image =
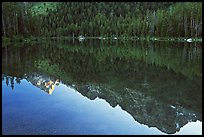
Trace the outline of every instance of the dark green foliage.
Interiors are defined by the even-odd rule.
[[[11,37],[15,35],[30,36],[50,36],[54,37],[59,36],[76,36],[83,35],[92,37],[93,36],[137,36],[182,37],[202,37],[202,2],[187,2],[183,3],[175,2],[80,2],[82,3],[76,2],[49,3],[37,2],[4,2],[2,5],[2,36]]]

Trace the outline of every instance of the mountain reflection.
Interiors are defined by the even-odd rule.
[[[35,86],[39,88],[46,93],[50,94],[50,96],[53,92],[56,85],[59,85],[59,80],[57,79],[52,78],[48,76],[46,76],[43,74],[34,73],[32,74],[24,74],[21,78],[17,77],[16,79],[16,83],[19,84],[20,84],[22,79],[25,79],[30,82]],[[6,79],[6,85],[9,86],[9,82],[10,80],[10,84],[13,91],[14,87],[14,77],[4,75],[3,73],[2,76],[2,80]]]
[[[52,79],[49,77],[37,74],[38,73],[35,73],[31,75],[25,75],[25,79],[26,79],[34,85],[44,91],[49,94],[53,94],[51,93],[53,92],[56,85],[59,85],[59,81],[58,79],[56,80]]]
[[[19,85],[22,79],[25,79],[48,94],[52,94],[54,90],[55,86],[59,84],[59,80],[66,85],[74,87],[78,92],[92,100],[98,97],[104,99],[113,107],[119,105],[124,110],[131,114],[135,120],[150,127],[156,127],[161,131],[170,134],[177,132],[182,127],[189,122],[194,122],[198,120],[202,121],[202,76],[201,63],[202,52],[199,46],[180,46],[171,49],[163,45],[156,47],[151,43],[146,43],[140,46],[134,47],[130,45],[124,45],[127,47],[113,46],[103,46],[95,47],[87,45],[75,45],[57,44],[53,43],[39,44],[29,46],[27,45],[19,47],[9,46],[2,48],[2,74],[2,80],[6,79],[7,86],[10,83],[12,90],[14,87],[14,77],[16,77],[16,81]],[[96,42],[94,45],[98,45]]]

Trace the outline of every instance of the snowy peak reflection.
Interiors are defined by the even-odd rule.
[[[131,114],[136,121],[149,127],[157,127],[159,130],[168,134],[173,134],[181,130],[179,129],[189,122],[196,122],[197,120],[201,120],[202,122],[202,116],[198,113],[191,110],[189,110],[179,105],[166,104],[157,99],[152,96],[145,95],[144,93],[139,91],[130,89],[128,88],[124,88],[118,91],[115,91],[105,87],[101,87],[92,85],[84,85],[77,88],[77,90],[83,95],[89,98],[89,99],[93,100],[98,97],[99,98],[105,99],[112,107],[114,107],[118,105],[124,110]]]
[[[39,75],[33,75],[33,72],[44,72],[58,78],[67,85],[73,85],[82,95],[87,97],[92,100],[98,97],[106,100],[112,107],[119,106],[133,116],[135,120],[150,127],[156,127],[163,132],[170,134],[174,133],[189,122],[198,120],[202,121],[202,50],[202,46],[184,45],[180,43],[176,43],[177,47],[171,43],[154,43],[158,46],[138,42],[131,44],[130,43],[114,45],[110,43],[101,44],[96,41],[85,41],[82,43],[73,45],[66,42],[61,43],[52,41],[41,45],[29,46],[14,48],[12,47],[2,48],[2,72],[8,75],[22,78],[23,74],[31,74],[24,77],[38,87],[42,86],[43,91],[46,91],[46,85],[40,79]],[[52,78],[49,84],[54,83],[57,79]],[[45,81],[47,76],[42,75],[42,79]]]
[[[106,100],[112,107],[116,107],[118,105],[125,111],[129,113],[136,121],[149,127],[155,127],[161,131],[168,134],[173,134],[179,131],[185,125],[189,122],[196,122],[197,120],[202,121],[202,114],[193,107],[190,109],[186,107],[181,104],[172,104],[177,100],[173,100],[172,102],[165,102],[162,100],[138,90],[125,87],[117,90],[104,85],[90,84],[78,84],[74,86],[77,91],[91,100],[99,98]],[[20,78],[16,77],[16,78],[2,74],[2,80],[6,80],[8,86],[10,81],[12,86],[15,80],[19,85],[22,79],[25,79],[48,94],[52,94],[54,90],[55,86],[59,84],[59,80],[55,78],[50,77],[45,74],[31,73],[33,74],[25,74]],[[68,86],[70,86],[70,83],[64,83]]]
[[[57,79],[52,78],[48,76],[46,76],[42,74],[33,73],[33,74],[28,75],[24,74],[24,78],[30,82],[35,86],[39,88],[45,92],[51,95],[53,92],[56,85],[59,85],[59,80]]]
[[[6,84],[7,86],[11,85],[12,91],[14,88],[14,82],[15,80],[17,84],[20,84],[22,79],[26,79],[27,81],[32,83],[35,86],[39,88],[46,93],[48,93],[50,95],[52,94],[54,90],[56,85],[59,85],[59,79],[57,79],[47,76],[44,74],[32,73],[34,74],[25,74],[21,77],[15,77],[17,78],[10,76],[8,76],[4,74],[2,74],[2,80],[4,80],[5,78]]]

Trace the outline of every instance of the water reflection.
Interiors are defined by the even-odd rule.
[[[48,93],[48,94],[52,94],[52,92],[53,92],[56,85],[59,85],[59,80],[57,79],[58,80],[54,80],[49,77],[37,74],[38,73],[35,73],[31,75],[26,76],[28,75],[24,74],[25,79],[26,79],[31,82],[31,83],[39,88],[44,91]]]
[[[33,85],[50,94],[54,91],[55,86],[61,81],[66,85],[71,86],[83,95],[92,100],[99,98],[104,99],[113,107],[119,106],[133,117],[139,123],[158,128],[162,132],[170,134],[176,133],[185,125],[189,122],[202,121],[202,48],[198,45],[185,45],[186,43],[162,43],[145,43],[141,42],[129,43],[102,43],[99,41],[87,41],[84,43],[78,43],[60,42],[49,42],[38,44],[34,44],[22,46],[5,46],[2,50],[2,80],[6,80],[6,84],[11,86],[14,90],[14,77],[16,77],[16,82],[20,84],[22,79],[25,79],[33,84]]]

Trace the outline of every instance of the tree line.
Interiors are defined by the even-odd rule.
[[[100,36],[106,37],[115,36],[139,37],[143,36],[145,37],[149,36],[164,37],[191,37],[198,38],[202,37],[202,2],[54,2],[2,2],[2,36],[7,37],[13,37],[17,36],[28,37],[32,36],[37,37],[45,36],[46,37],[69,36],[77,36],[81,35],[93,37]]]

